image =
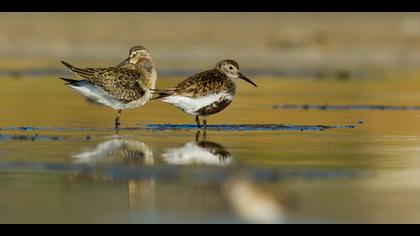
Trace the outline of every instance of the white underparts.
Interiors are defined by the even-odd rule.
[[[71,85],[67,85],[71,88],[82,95],[96,102],[114,109],[117,110],[133,109],[141,107],[149,100],[151,96],[151,92],[149,91],[139,100],[133,101],[128,103],[113,97],[102,89],[96,86],[90,82],[85,80],[83,80]]]
[[[161,99],[163,102],[171,104],[179,108],[185,112],[192,115],[198,115],[198,111],[203,108],[215,103],[216,102],[220,102],[225,100],[229,100],[229,101],[233,100],[233,95],[227,92],[222,92],[202,97],[193,98],[177,95],[172,95]]]

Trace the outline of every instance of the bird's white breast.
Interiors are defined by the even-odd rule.
[[[79,82],[74,85],[68,85],[73,89],[84,96],[87,97],[96,102],[112,108],[116,110],[134,109],[141,107],[148,101],[149,101],[152,96],[151,91],[147,90],[145,95],[141,99],[127,103],[115,98],[102,89],[96,86],[90,82],[84,80]]]
[[[198,115],[198,111],[204,107],[206,107],[216,102],[218,102],[226,100],[231,100],[235,97],[233,95],[227,92],[221,92],[219,93],[213,94],[206,96],[198,97],[194,98],[177,95],[174,95],[163,98],[162,99],[163,102],[171,104],[179,108],[185,112],[192,115]]]

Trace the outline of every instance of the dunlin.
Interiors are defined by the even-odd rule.
[[[62,63],[83,80],[77,80],[61,78],[66,81],[68,86],[89,99],[101,104],[112,108],[118,111],[115,121],[115,126],[118,130],[120,126],[120,117],[122,110],[139,108],[145,105],[152,97],[152,91],[155,87],[157,77],[157,73],[149,51],[144,46],[136,46],[131,49],[129,57],[116,67],[98,68],[81,68],[75,67],[66,62],[62,61]]]
[[[204,128],[207,128],[207,116],[215,114],[225,109],[233,100],[236,94],[236,83],[238,78],[246,81],[257,87],[257,85],[249,79],[240,73],[238,63],[233,60],[223,60],[218,63],[214,69],[199,73],[188,78],[184,81],[174,88],[161,90],[155,90],[154,93],[158,95],[153,100],[157,99],[163,102],[171,104],[177,107],[187,113],[196,116],[196,122],[199,128],[201,127],[199,116],[203,117]]]

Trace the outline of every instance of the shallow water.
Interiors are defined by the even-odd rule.
[[[210,128],[197,134],[193,118],[166,104],[151,102],[141,109],[122,112],[122,128],[117,134],[113,128],[114,111],[88,102],[65,86],[61,80],[45,77],[12,79],[0,78],[0,182],[0,222],[57,223],[65,222],[78,223],[151,223],[172,222],[239,223],[256,222],[279,223],[362,223],[391,222],[420,223],[420,154],[420,115],[419,111],[407,109],[366,109],[370,106],[397,107],[414,107],[420,104],[420,81],[417,73],[383,78],[357,78],[349,80],[314,80],[299,78],[254,78],[260,88],[254,88],[241,82],[235,102],[225,111],[209,118]],[[294,104],[298,108],[310,104],[328,105],[340,107],[357,104],[365,109],[282,109],[281,104]],[[180,79],[164,77],[158,83],[159,87],[173,86]]]

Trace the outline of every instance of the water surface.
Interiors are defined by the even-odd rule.
[[[198,133],[192,117],[171,106],[157,102],[151,102],[141,109],[122,112],[122,128],[118,133],[112,128],[115,111],[90,103],[63,85],[63,81],[50,77],[26,77],[18,79],[0,78],[0,164],[0,223],[26,222],[31,223],[60,222],[83,223],[153,223],[172,222],[240,223],[255,222],[282,223],[382,223],[391,222],[420,223],[420,185],[418,179],[420,171],[420,138],[419,111],[415,109],[367,109],[380,106],[389,108],[414,107],[420,105],[420,82],[418,74],[406,74],[385,78],[356,78],[349,80],[315,80],[283,77],[279,78],[253,77],[260,88],[254,88],[241,82],[235,102],[225,111],[209,118],[209,130]],[[161,77],[158,87],[174,86],[181,78]],[[328,105],[337,109],[301,109],[305,104]],[[341,109],[356,104],[364,109]],[[293,110],[280,104],[294,104]]]

